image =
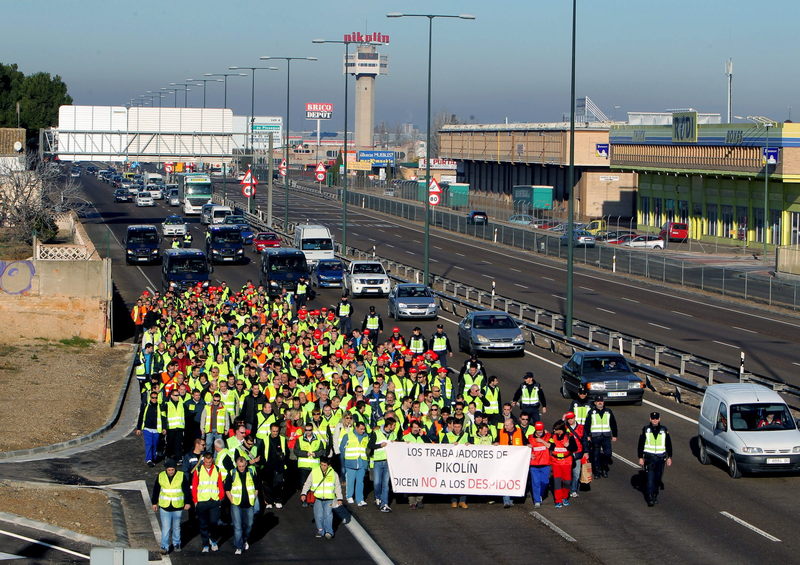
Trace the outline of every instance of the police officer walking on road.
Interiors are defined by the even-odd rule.
[[[183,248],[190,248],[192,244],[193,238],[190,232],[187,230],[183,237]]]
[[[342,297],[340,302],[337,307],[337,315],[339,319],[339,327],[341,334],[348,338],[351,336],[352,328],[352,321],[351,317],[352,311],[352,306],[349,302],[346,293]]]
[[[379,343],[379,335],[383,329],[383,321],[379,314],[376,313],[375,306],[369,306],[369,312],[365,317],[362,323],[362,332],[366,329],[370,330],[369,338],[375,346]]]
[[[605,407],[605,402],[603,398],[594,399],[595,406],[589,410],[585,424],[585,437],[589,439],[591,450],[591,459],[594,478],[608,477],[609,466],[612,456],[612,442],[616,442],[618,435],[616,422],[613,412]]]
[[[657,499],[665,466],[672,466],[672,444],[667,428],[660,424],[660,414],[653,411],[650,415],[650,424],[644,427],[638,441],[638,450],[639,464],[644,468],[646,475],[645,496],[649,507],[654,506],[658,501]]]
[[[533,372],[527,371],[523,377],[523,382],[514,394],[512,405],[519,404],[521,412],[529,415],[532,422],[536,422],[540,420],[540,409],[543,414],[547,412],[545,395],[539,384],[535,380]]]

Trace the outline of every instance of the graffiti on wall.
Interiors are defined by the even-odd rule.
[[[0,291],[9,294],[21,294],[31,289],[32,282],[35,272],[35,268],[32,261],[4,261],[0,260]]]

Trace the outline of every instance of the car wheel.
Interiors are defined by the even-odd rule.
[[[568,390],[566,385],[566,381],[562,378],[560,391],[562,398],[567,399],[569,399],[571,396]]]
[[[731,478],[736,479],[740,478],[742,476],[734,455],[733,453],[729,453],[728,460],[727,462],[728,466],[728,471]]]
[[[706,445],[702,438],[698,437],[698,456],[699,462],[703,465],[708,465],[710,462],[710,460]]]
[[[659,245],[655,245],[654,248],[655,249],[663,249],[663,246]]]

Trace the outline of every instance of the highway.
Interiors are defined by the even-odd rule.
[[[797,317],[689,291],[659,286],[619,274],[593,270],[577,265],[575,270],[574,313],[575,318],[738,367],[741,350],[745,352],[747,372],[778,378],[799,386],[800,355],[796,346],[800,343],[800,321]],[[489,291],[494,280],[497,293],[515,300],[564,314],[566,270],[564,264],[545,257],[441,230],[431,227],[431,273]],[[374,248],[379,257],[422,268],[422,226],[417,223],[351,205],[348,209],[348,245],[365,250]],[[341,203],[291,191],[288,221],[322,223],[341,239]],[[284,218],[284,193],[281,187],[275,190],[273,215],[277,218]],[[238,185],[228,184],[227,196],[243,203]],[[258,208],[266,211],[265,189],[255,197]]]
[[[614,406],[621,433],[610,478],[593,482],[591,492],[582,493],[569,508],[554,510],[551,498],[535,513],[529,500],[508,510],[484,500],[469,499],[470,510],[454,510],[442,499],[414,513],[397,501],[391,514],[380,514],[373,505],[355,511],[360,523],[396,563],[442,562],[515,563],[534,556],[545,562],[594,563],[662,563],[667,560],[692,563],[793,562],[800,548],[793,519],[799,500],[795,476],[746,477],[733,481],[719,465],[701,466],[693,453],[697,411],[647,392],[643,406]],[[576,316],[605,325],[615,321],[626,331],[732,361],[738,359],[738,347],[746,349],[754,372],[774,366],[788,378],[796,358],[797,322],[790,318],[667,291],[579,269],[576,279]],[[563,308],[563,274],[561,266],[505,249],[436,232],[431,242],[433,271],[483,288],[494,279],[503,294],[556,310]],[[159,266],[126,266],[120,244],[126,226],[132,223],[160,223],[173,210],[160,203],[156,208],[137,208],[130,204],[114,204],[111,187],[85,175],[81,181],[96,210],[84,223],[101,254],[112,257],[115,288],[127,306],[145,287],[159,288]],[[421,263],[421,227],[397,219],[351,208],[347,243],[365,249],[374,245],[379,256],[413,265]],[[652,409],[662,411],[662,422],[671,429],[676,463],[665,473],[665,490],[657,507],[647,508],[642,493],[637,490],[636,440]],[[488,373],[500,376],[503,401],[510,399],[524,371],[533,370],[547,395],[549,410],[544,419],[548,427],[566,410],[569,403],[558,395],[560,357],[531,348],[523,358],[486,358]],[[337,204],[293,193],[290,197],[290,221],[309,220],[327,225],[338,233],[340,214]],[[234,289],[257,276],[254,254],[249,250],[250,265],[216,267],[214,278],[227,281]],[[298,523],[298,519],[280,520],[261,542],[266,545],[281,532],[280,543],[306,543],[311,529],[286,533]],[[385,299],[355,299],[356,321],[372,303],[385,313]],[[434,321],[397,323],[405,336],[418,324],[428,336],[435,325]],[[321,290],[315,304],[328,305],[338,302],[338,290]],[[130,438],[121,450],[134,451],[138,462],[142,445]],[[440,318],[452,340],[457,321],[445,315]],[[195,243],[203,241],[200,225],[191,223]],[[282,215],[282,194],[277,191],[275,215]],[[461,366],[465,357],[457,353],[450,365]],[[196,540],[180,559],[191,559]],[[298,514],[294,498],[286,510]],[[118,339],[125,336],[124,324],[119,324]],[[338,536],[335,544],[355,542]]]

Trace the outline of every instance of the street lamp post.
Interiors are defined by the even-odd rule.
[[[163,87],[160,89],[166,92],[171,92],[174,96],[173,104],[173,108],[177,108],[177,95],[178,89],[172,89]]]
[[[206,108],[206,88],[208,82],[223,82],[223,79],[193,79],[185,79],[190,83],[202,83],[203,89],[203,108]]]
[[[245,77],[248,75],[245,73],[204,73],[204,76],[222,76],[224,80],[223,79],[224,85],[224,99],[223,108],[227,108],[227,78],[230,76],[236,76]]]
[[[190,84],[184,83],[168,83],[172,86],[179,87],[183,87],[177,89],[184,91],[184,108],[188,108],[188,93]]]
[[[251,104],[250,127],[250,134],[249,136],[251,152],[254,152],[253,128],[254,120],[254,92],[255,70],[273,70],[277,71],[278,67],[257,67],[235,66],[231,66],[228,70],[250,70],[252,74],[251,89]]]
[[[571,338],[573,334],[573,313],[574,307],[573,303],[574,295],[573,289],[574,269],[574,205],[575,201],[574,178],[575,98],[575,71],[576,49],[576,9],[577,0],[572,0],[571,62],[570,83],[570,117],[569,162],[567,181],[567,187],[569,191],[568,202],[567,241],[568,243],[565,318],[564,335]]]
[[[284,177],[285,199],[284,232],[288,230],[289,212],[289,177],[288,173],[289,165],[289,122],[290,100],[290,73],[291,61],[296,60],[316,61],[317,57],[291,57],[261,56],[260,60],[285,60],[287,64],[286,106],[286,111],[284,159],[286,163],[286,174]]]
[[[434,18],[453,18],[470,20],[474,20],[475,16],[467,14],[456,15],[436,14],[411,14],[393,12],[386,15],[390,18],[411,17],[423,17],[429,19],[428,56],[427,93],[427,127],[426,150],[426,186],[429,190],[431,180],[430,170],[431,156],[431,84],[432,62],[432,26]],[[423,276],[424,284],[430,284],[430,202],[426,195],[425,204],[424,243]]]

